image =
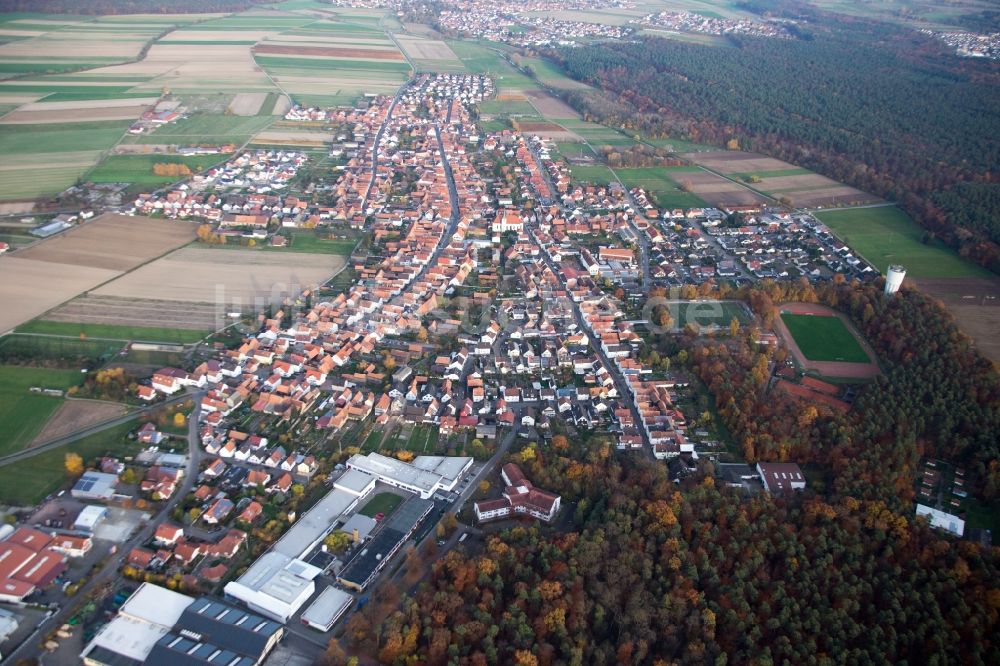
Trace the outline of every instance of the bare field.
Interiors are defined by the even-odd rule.
[[[851,205],[861,205],[879,203],[884,201],[879,197],[845,185],[839,185],[834,187],[792,193],[788,195],[795,206],[805,208]]]
[[[230,103],[227,110],[231,113],[238,116],[256,116],[267,97],[268,93],[264,92],[258,92],[256,93],[238,93]]]
[[[19,214],[28,213],[34,210],[35,206],[35,201],[27,201],[25,202],[12,202],[0,203],[0,214]]]
[[[419,39],[403,37],[398,37],[400,44],[403,49],[410,58],[420,60],[437,60],[459,62],[459,58],[445,42],[438,40]]]
[[[119,275],[118,271],[80,266],[75,266],[21,258],[14,254],[0,257],[0,301],[5,305],[0,311],[0,332],[10,330],[21,324],[38,316],[55,306],[90,288],[94,287]]]
[[[574,109],[562,101],[554,97],[543,91],[537,90],[525,90],[524,94],[541,115],[545,117],[561,119],[580,119],[581,117]]]
[[[726,179],[706,171],[678,173],[679,182],[689,184],[692,191],[709,204],[717,207],[727,205],[749,205],[764,202],[765,198],[758,194]]]
[[[799,175],[766,177],[758,184],[759,188],[771,192],[777,192],[821,189],[840,186],[838,182],[818,174],[803,174]]]
[[[1000,364],[1000,337],[996,336],[1000,328],[1000,278],[919,278],[912,280],[920,290],[942,301],[945,306],[953,315],[962,329],[973,338],[978,349],[995,363]]]
[[[141,105],[133,105],[129,106],[116,106],[104,108],[71,109],[63,110],[33,111],[17,110],[10,113],[0,119],[0,124],[44,124],[111,120],[127,120],[139,118],[149,107]]]
[[[283,298],[326,281],[345,265],[345,257],[334,255],[213,248],[183,248],[143,266],[93,291],[95,295],[125,298],[152,298],[173,301],[251,305],[258,299],[269,301]]]
[[[333,140],[334,136],[332,132],[291,130],[266,130],[257,134],[253,139],[253,143],[264,144],[272,143],[276,144],[280,144],[312,146],[318,146]]]
[[[17,258],[42,262],[63,264],[116,271],[126,271],[193,240],[197,226],[191,223],[122,215],[106,214],[16,253]]]
[[[726,174],[765,171],[777,171],[796,167],[783,161],[753,153],[723,150],[683,154],[683,156],[695,163]]]
[[[50,312],[46,316],[47,320],[83,324],[162,328],[170,327],[183,330],[209,330],[221,327],[220,320],[224,319],[227,311],[210,303],[204,304],[161,300],[148,298],[121,298],[88,294],[80,296]]]
[[[286,95],[280,95],[275,101],[270,115],[279,116],[283,116],[291,109],[292,105],[291,99]]]
[[[128,411],[123,404],[90,400],[68,400],[63,402],[42,428],[27,448],[30,448],[54,439],[65,436],[86,428],[123,415]]]

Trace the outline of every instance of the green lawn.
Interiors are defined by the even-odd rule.
[[[603,165],[570,165],[571,174],[575,180],[577,180],[597,185],[606,185],[615,181],[614,175],[610,169]]]
[[[388,516],[404,499],[400,496],[392,493],[385,492],[374,495],[358,513],[373,518],[377,513],[382,513]]]
[[[187,344],[201,340],[209,331],[203,331],[158,327],[137,327],[95,324],[86,324],[40,320],[34,320],[16,328],[17,333],[37,333],[78,337],[82,334],[88,338],[104,338],[123,341],[131,340],[136,341]]]
[[[646,168],[624,168],[616,169],[615,173],[628,188],[641,187],[651,194],[655,203],[662,208],[683,208],[700,207],[707,204],[696,194],[683,191],[678,184],[683,181],[683,173],[697,171],[697,167],[648,167]]]
[[[64,390],[81,382],[83,375],[77,370],[60,370],[13,366],[0,366],[0,431],[3,435],[0,439],[0,455],[7,455],[24,449],[34,438],[62,402],[61,398],[28,392],[30,387],[35,387]]]
[[[95,458],[106,454],[119,455],[131,455],[137,453],[140,447],[133,441],[127,439],[127,434],[138,425],[134,420],[123,425],[108,429],[72,443],[8,466],[0,467],[0,502],[18,506],[35,506],[49,494],[70,483],[65,470],[65,455],[70,452],[78,453],[86,463]]]
[[[924,231],[905,212],[893,206],[823,211],[815,214],[825,224],[843,241],[884,273],[890,264],[903,264],[909,277],[939,278],[956,277],[986,277],[993,275],[984,269],[964,260],[949,248],[933,240],[925,244],[921,242]]]
[[[289,245],[285,248],[270,248],[274,249],[285,249],[289,251],[325,254],[334,254],[344,256],[349,256],[359,241],[355,239],[327,239],[317,236],[314,232],[307,230],[290,232]]]
[[[819,361],[833,361],[867,363],[871,360],[839,317],[789,314],[783,313],[781,317],[803,354],[808,360]]]
[[[675,320],[675,325],[682,328],[689,323],[694,323],[700,326],[708,326],[715,325],[726,328],[735,317],[741,324],[748,324],[751,319],[744,307],[739,302],[710,300],[708,301],[678,301],[670,303],[671,315]]]
[[[161,126],[148,135],[140,135],[134,143],[177,143],[188,144],[209,143],[215,145],[227,143],[242,143],[274,122],[275,118],[270,116],[252,116],[246,117],[215,114],[196,114],[167,125]]]
[[[183,164],[189,167],[194,174],[223,161],[229,156],[223,155],[199,155],[195,156],[157,155],[114,155],[107,158],[84,176],[85,180],[96,183],[130,183],[154,185],[169,183],[184,179],[177,176],[161,176],[153,173],[154,164]]]
[[[512,115],[537,115],[537,109],[527,101],[513,100],[490,100],[478,103],[478,107],[481,114],[494,115],[499,115],[503,114]]]

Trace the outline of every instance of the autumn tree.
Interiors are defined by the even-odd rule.
[[[81,475],[84,470],[84,462],[82,457],[78,454],[74,452],[65,453],[64,462],[64,466],[68,475],[74,477]]]

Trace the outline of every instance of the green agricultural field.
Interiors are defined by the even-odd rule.
[[[537,111],[533,105],[526,101],[516,100],[507,101],[495,100],[491,100],[478,103],[479,113],[489,115],[536,115]]]
[[[309,70],[355,70],[369,72],[374,72],[406,74],[411,71],[409,64],[404,61],[378,61],[339,59],[335,58],[302,58],[258,55],[254,57],[258,64],[268,69],[275,67],[293,68],[302,71],[301,76],[309,76]]]
[[[884,273],[890,264],[901,264],[906,268],[908,277],[941,278],[986,277],[993,275],[982,268],[964,260],[944,244],[934,240],[922,242],[924,231],[905,212],[893,206],[825,211],[816,213],[817,217],[833,231],[845,243]]]
[[[124,341],[112,341],[63,337],[51,337],[19,334],[15,333],[0,337],[0,363],[44,362],[49,365],[79,370],[84,366],[90,366],[99,360],[113,357],[124,348]]]
[[[105,454],[123,456],[138,453],[141,447],[127,437],[128,433],[138,425],[133,421],[95,434],[78,441],[0,468],[0,503],[8,503],[15,506],[35,506],[47,496],[70,482],[65,471],[65,455],[70,452],[77,453],[87,462]]]
[[[578,181],[585,182],[597,185],[606,185],[615,181],[614,173],[607,167],[603,165],[571,165],[570,167],[573,178]]]
[[[813,361],[834,361],[860,363],[868,363],[872,361],[857,340],[838,317],[826,316],[787,314],[783,313],[781,317],[805,357]]]
[[[130,125],[130,121],[97,121],[66,124],[12,125],[0,125],[0,154],[9,159],[11,155],[33,155],[39,153],[53,153],[74,151],[105,150],[116,144]]]
[[[392,493],[385,492],[374,495],[359,512],[362,515],[372,518],[379,513],[383,513],[386,517],[403,501],[402,497]]]
[[[176,176],[163,176],[153,173],[154,166],[158,164],[182,164],[188,166],[193,174],[215,165],[227,159],[228,155],[206,155],[188,156],[153,154],[149,155],[111,155],[84,176],[84,180],[95,183],[133,183],[143,185],[157,185],[175,182],[184,178]]]
[[[707,204],[696,194],[683,191],[680,187],[679,181],[683,180],[683,173],[697,171],[697,167],[649,167],[647,168],[622,168],[614,170],[624,185],[630,188],[641,187],[651,194],[655,203],[662,208],[683,208],[700,207]]]
[[[140,135],[133,143],[152,144],[172,143],[185,144],[194,144],[207,143],[215,145],[229,143],[241,144],[270,125],[276,119],[271,116],[251,116],[247,117],[215,114],[196,114],[167,125],[161,126],[148,135]]]
[[[61,370],[14,366],[0,366],[0,432],[4,433],[0,440],[0,455],[7,455],[24,449],[34,438],[62,402],[61,398],[29,392],[30,387],[65,390],[82,382],[82,374],[74,370]]]
[[[85,338],[106,339],[118,341],[135,341],[180,344],[189,344],[197,342],[210,332],[206,331],[156,327],[137,327],[97,324],[87,324],[41,320],[34,320],[17,328],[16,333],[28,333],[65,336],[77,338]]]

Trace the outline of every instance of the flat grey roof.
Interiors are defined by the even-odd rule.
[[[337,521],[352,503],[357,500],[357,496],[347,491],[335,489],[327,494],[323,499],[301,517],[271,549],[290,558],[299,558],[319,539],[333,528]]]
[[[355,492],[357,495],[362,493],[377,479],[372,475],[363,471],[355,469],[348,469],[343,475],[334,482],[335,486],[342,487],[346,490]]]
[[[473,460],[471,457],[439,456],[418,456],[412,461],[413,466],[433,473],[450,480],[456,479]]]
[[[310,621],[320,625],[326,625],[354,601],[353,596],[330,585],[323,591],[301,616],[302,621]]]

